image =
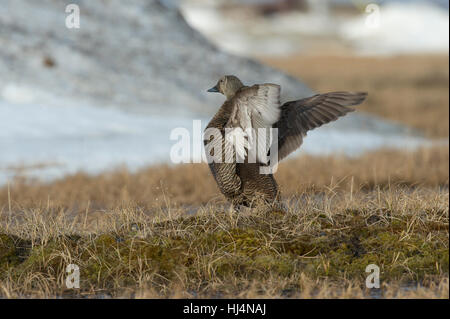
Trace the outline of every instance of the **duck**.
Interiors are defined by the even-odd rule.
[[[209,168],[220,191],[237,211],[244,207],[252,208],[261,206],[270,207],[280,207],[281,199],[279,189],[274,175],[279,162],[298,149],[309,131],[336,120],[355,110],[352,106],[360,105],[367,98],[367,92],[354,92],[340,91],[318,94],[310,97],[282,103],[280,97],[281,89],[279,85],[271,83],[257,84],[250,86],[245,86],[238,77],[233,75],[227,75],[220,78],[214,87],[210,88],[207,92],[222,94],[226,99],[206,127],[204,133],[204,145]]]

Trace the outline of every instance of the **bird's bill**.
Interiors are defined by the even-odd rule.
[[[207,92],[216,93],[220,92],[219,91],[217,87],[218,86],[214,86],[214,87],[209,89],[208,91],[207,89]]]

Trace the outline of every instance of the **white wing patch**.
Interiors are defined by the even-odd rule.
[[[246,131],[245,131],[240,127],[226,129],[225,133],[226,145],[226,150],[232,154],[233,146],[237,155],[240,160],[240,163],[244,161],[247,155],[247,150],[250,146],[249,145],[249,139],[251,139],[251,135]]]
[[[247,101],[250,109],[251,108],[256,120],[259,122],[259,118],[267,125],[273,125],[279,119],[281,111],[280,109],[281,105],[280,100],[280,91],[281,89],[279,85],[271,84],[265,84],[260,86],[258,90],[257,95]]]
[[[263,84],[258,86],[255,94],[250,94],[250,91],[235,97],[235,105],[226,128],[232,128],[230,137],[228,142],[233,142],[236,152],[241,160],[248,156],[250,163],[251,160],[267,164],[267,153],[271,144],[271,135],[269,132],[273,124],[279,120],[281,114],[280,91],[280,86],[273,84]],[[254,87],[247,90],[254,90]]]

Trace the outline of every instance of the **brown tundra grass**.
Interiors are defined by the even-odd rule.
[[[312,157],[306,156],[288,161],[279,170],[278,177],[288,211],[267,213],[258,211],[233,212],[220,196],[205,165],[153,167],[134,174],[121,170],[93,177],[80,174],[46,185],[20,180],[0,190],[0,296],[11,298],[20,297],[50,297],[58,295],[69,297],[176,297],[205,298],[209,297],[320,298],[414,297],[448,298],[448,147],[438,147],[411,153],[388,151],[374,152],[358,158]],[[81,272],[81,288],[76,290],[65,289],[66,268],[67,264],[78,264]],[[379,265],[381,272],[381,289],[365,289],[366,267],[369,263]]]

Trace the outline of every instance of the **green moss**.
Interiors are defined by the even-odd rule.
[[[1,274],[5,274],[8,269],[17,265],[20,261],[19,254],[18,250],[16,246],[15,240],[12,236],[4,234],[0,234],[0,277],[2,276]]]
[[[0,234],[0,264],[5,263],[9,263],[11,262],[17,257],[15,244],[13,239],[12,236],[11,236],[4,234]]]
[[[82,272],[82,276],[89,284],[96,285],[109,286],[113,284],[126,285],[135,285],[137,281],[135,274],[139,272],[150,273],[158,273],[161,278],[172,279],[176,275],[176,271],[188,264],[189,259],[186,254],[186,244],[177,239],[172,239],[158,240],[158,238],[143,239],[129,238],[118,238],[117,236],[109,234],[105,234],[97,237],[88,244],[86,250],[82,253],[81,258],[83,262]]]
[[[235,283],[276,277],[285,278],[297,278],[301,273],[312,279],[327,277],[332,280],[346,278],[364,281],[367,275],[365,271],[368,264],[377,264],[381,270],[381,279],[386,282],[399,279],[419,281],[430,275],[448,273],[449,261],[447,240],[448,228],[435,226],[431,237],[423,228],[414,233],[407,229],[409,216],[397,215],[396,219],[382,218],[375,214],[356,210],[336,215],[331,219],[325,215],[317,217],[317,222],[308,233],[301,234],[292,227],[302,221],[302,217],[294,214],[275,217],[260,215],[251,216],[241,223],[228,223],[229,218],[224,215],[219,225],[214,218],[196,216],[150,225],[139,225],[138,231],[145,227],[151,230],[151,235],[141,238],[127,228],[122,232],[85,236],[63,236],[49,239],[40,245],[23,249],[20,239],[0,233],[0,270],[18,280],[26,273],[39,273],[50,280],[64,277],[66,264],[71,263],[79,265],[81,273],[81,287],[112,290],[121,287],[133,287],[146,284],[159,287],[183,277],[197,289],[206,281],[219,279],[225,282],[232,277]]]
[[[0,278],[7,275],[11,271],[13,270],[24,261],[28,257],[30,244],[29,242],[20,238],[16,236],[4,234],[0,234]]]
[[[264,272],[267,274],[275,275],[279,275],[284,277],[292,275],[294,273],[297,263],[296,259],[289,255],[283,254],[278,256],[270,255],[260,255],[255,258],[252,262],[252,266],[259,270]]]
[[[52,276],[64,272],[67,265],[74,261],[68,256],[72,256],[77,260],[77,252],[79,249],[76,237],[64,236],[54,238],[50,239],[46,242],[40,245],[36,245],[29,248],[27,257],[17,268],[17,273],[26,272],[38,272]]]
[[[222,230],[217,232],[204,234],[205,235],[199,237],[196,241],[196,245],[203,245],[211,249],[220,249],[224,251],[248,256],[252,256],[260,252],[265,249],[265,244],[264,235],[258,232],[254,229],[244,229],[234,228],[227,231]]]

